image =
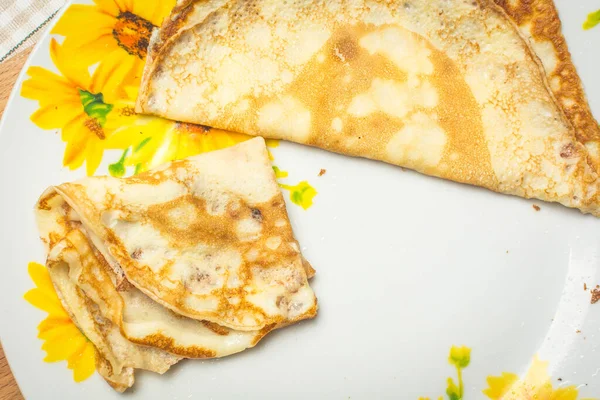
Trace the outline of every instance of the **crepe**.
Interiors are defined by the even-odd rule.
[[[589,150],[576,139],[576,130],[552,93],[542,62],[503,9],[490,0],[417,0],[388,2],[325,0],[284,3],[273,0],[183,1],[152,38],[137,103],[137,111],[264,137],[295,141],[344,154],[380,160],[450,180],[481,186],[498,192],[560,203],[599,216],[599,177]],[[584,96],[571,99],[587,110]],[[564,85],[575,87],[578,83],[565,78]]]
[[[36,207],[36,215],[41,238],[49,254],[47,264],[52,281],[63,304],[75,323],[97,348],[97,370],[117,390],[122,391],[133,385],[135,367],[162,373],[182,358],[209,358],[226,356],[252,347],[270,331],[301,319],[313,317],[316,312],[316,299],[306,280],[315,271],[300,253],[292,233],[282,196],[276,184],[263,139],[256,138],[231,148],[172,163],[129,179],[93,178],[49,188],[40,198]],[[238,330],[198,317],[225,316],[224,321],[248,321],[249,316],[264,323],[262,327]],[[204,304],[214,298],[220,300],[215,309],[191,308],[189,304]],[[201,293],[195,290],[204,279],[213,282],[220,280],[220,285],[213,284]],[[196,319],[182,316],[171,309],[192,310]],[[179,292],[164,296],[164,282],[169,282],[168,290],[179,286]],[[237,253],[238,264],[232,264],[230,255]],[[188,282],[188,277],[199,275],[205,278]],[[171,228],[157,231],[156,226]],[[155,257],[143,257],[149,252]],[[232,306],[234,295],[238,299]]]
[[[96,304],[88,299],[69,276],[69,265],[79,259],[80,254],[72,243],[81,233],[77,230],[73,230],[62,240],[52,248],[48,257],[47,264],[50,276],[61,302],[73,321],[84,334],[94,345],[100,365],[99,372],[116,390],[123,391],[134,384],[134,369],[139,368],[148,370],[162,374],[182,358],[156,348],[134,344],[123,337],[117,325],[113,324]]]
[[[523,36],[527,38],[536,54],[540,59],[553,94],[564,112],[569,122],[573,125],[577,139],[586,146],[597,171],[600,171],[600,126],[591,113],[582,84],[571,58],[566,41],[561,30],[561,24],[558,13],[552,0],[494,0],[518,26]]]
[[[302,256],[287,216],[284,199],[276,182],[263,138],[255,138],[229,148],[174,162],[153,171],[125,179],[106,177],[93,177],[55,187],[56,192],[60,194],[79,217],[91,241],[118,275],[123,274],[128,281],[153,300],[181,315],[200,320],[206,320],[232,329],[252,331],[275,325],[284,325],[315,316],[317,307],[316,298],[308,283]]]
[[[123,277],[118,277],[104,258],[90,243],[82,227],[77,221],[71,208],[55,190],[50,189],[41,197],[37,211],[42,233],[42,239],[49,242],[51,237],[64,237],[57,245],[53,245],[48,264],[54,282],[57,275],[53,254],[60,248],[61,259],[60,280],[70,280],[66,284],[76,287],[86,303],[92,303],[101,315],[117,327],[126,339],[136,344],[155,347],[179,356],[189,358],[203,358],[222,357],[238,352],[255,345],[270,329],[258,331],[236,331],[205,321],[200,321],[180,316],[158,304],[132,285]]]

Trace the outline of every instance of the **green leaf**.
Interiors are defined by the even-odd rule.
[[[152,138],[153,137],[147,137],[134,148],[133,152],[135,153],[141,150]]]
[[[125,161],[129,151],[129,149],[126,149],[123,153],[123,154],[119,161],[115,163],[109,165],[108,169],[111,176],[116,177],[122,177],[124,176],[126,172]]]
[[[88,91],[80,89],[79,92],[82,105],[86,114],[91,117],[97,120],[100,126],[104,126],[106,122],[107,114],[113,109],[113,105],[104,103],[103,97],[103,93],[94,94]]]
[[[452,378],[448,378],[447,383],[448,387],[447,385],[446,393],[449,399],[450,400],[461,400],[462,396],[461,396],[459,387],[455,384]]]
[[[471,349],[465,346],[452,346],[449,357],[449,362],[457,368],[461,369],[465,368],[469,365],[470,361],[470,357]]]
[[[588,15],[587,20],[585,21],[583,25],[583,29],[587,30],[592,28],[599,24],[600,22],[600,10],[598,10],[589,14]]]

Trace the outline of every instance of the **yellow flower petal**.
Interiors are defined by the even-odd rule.
[[[53,362],[66,360],[80,348],[84,345],[87,340],[80,332],[75,333],[73,332],[69,332],[71,336],[63,335],[45,341],[42,346],[42,350],[46,351],[47,355],[43,360],[47,362]]]
[[[130,11],[132,10],[132,6],[130,1],[126,0],[111,0],[116,4],[120,11],[121,12]]]
[[[30,78],[24,81],[21,90],[21,96],[30,99],[39,101],[43,105],[59,102],[77,100],[77,94],[74,90],[70,81],[52,72],[46,70],[40,67],[31,67],[26,71]]]
[[[98,67],[94,73],[91,84],[90,91],[94,93],[103,93],[104,97],[106,103],[112,104],[125,95],[125,91],[122,89],[124,85],[132,84],[128,78],[135,69],[141,69],[141,60],[134,57],[130,57],[123,49],[118,49],[106,55],[105,59]]]
[[[74,336],[79,336],[80,332],[78,328],[74,325],[69,318],[68,323],[52,323],[44,324],[45,321],[52,318],[56,321],[58,319],[53,316],[43,321],[38,327],[38,338],[53,343],[58,341],[59,342],[67,338]]]
[[[94,0],[94,2],[97,6],[100,12],[116,17],[117,16],[118,16],[121,11],[123,11],[124,10],[119,7],[119,3],[115,0]]]
[[[124,51],[120,48],[119,48],[117,43],[113,36],[111,31],[96,38],[88,38],[89,43],[79,45],[71,40],[65,40],[63,45],[77,53],[77,58],[72,61],[74,63],[83,67],[87,67],[97,63],[105,58],[109,54],[115,51],[120,53]]]
[[[548,368],[549,362],[540,360],[536,354],[528,371],[524,381],[527,385],[536,388],[536,390],[542,390],[545,384],[550,382],[550,378],[548,374]]]
[[[66,36],[65,45],[73,46],[84,50],[86,46],[93,45],[94,41],[103,36],[112,34],[112,29],[116,20],[116,14],[112,15],[99,9],[98,6],[74,4],[67,9],[53,28],[51,33]],[[95,56],[100,60],[101,54]],[[81,24],[85,20],[85,25]]]
[[[77,117],[83,114],[83,110],[80,103],[78,107],[66,102],[60,104],[44,106],[40,108],[31,115],[30,119],[39,127],[43,129],[54,129],[61,128],[66,125]]]
[[[28,291],[24,296],[25,300],[35,307],[42,310],[47,312],[53,315],[59,315],[64,316],[66,314],[56,295],[47,292],[36,288]]]
[[[134,13],[149,21],[156,26],[160,26],[163,22],[164,18],[168,16],[175,5],[176,1],[172,0],[147,0],[143,2],[139,1],[132,1],[132,7],[130,10]]]
[[[519,379],[517,375],[510,373],[503,372],[501,376],[497,377],[493,376],[488,376],[486,380],[489,387],[483,391],[483,394],[493,400],[501,400],[502,398]]]
[[[89,378],[95,372],[95,359],[96,361],[95,349],[92,343],[88,341],[84,346],[82,351],[71,356],[68,361],[68,368],[73,369],[73,377],[76,382],[81,382]]]
[[[516,400],[529,399],[552,400],[577,400],[578,392],[574,385],[554,389],[550,378],[548,374],[548,362],[541,361],[536,355],[524,378],[520,379],[517,375],[505,372],[499,377],[490,376],[487,378],[488,388],[483,391],[486,396],[493,400]]]
[[[65,326],[73,326],[73,323],[65,312],[65,316],[59,316],[55,314],[51,314],[44,320],[38,325],[39,336],[41,339],[43,335],[44,338],[50,337],[54,334],[50,333]]]
[[[118,43],[113,36],[113,28],[119,11],[113,1],[109,1],[104,10],[95,5],[71,5],[63,15],[53,29],[52,32],[66,37],[62,45],[67,49],[77,54],[77,56],[70,61],[83,67],[94,64],[106,57],[106,55],[114,51],[119,51]],[[85,21],[85,26],[82,26],[82,21]],[[113,14],[110,13],[112,7]]]
[[[50,44],[50,53],[52,60],[63,76],[69,80],[76,88],[88,90],[90,85],[91,79],[88,70],[80,64],[72,62],[77,58],[74,49],[68,47],[62,46],[53,38]]]
[[[124,89],[127,98],[136,100],[139,92],[139,86],[134,86],[128,85],[130,86],[125,86]]]
[[[84,125],[86,118],[84,115],[72,121],[63,128],[62,133],[63,140],[68,142],[63,157],[63,165],[73,170],[79,168],[83,163],[86,157],[87,141],[95,139],[91,138],[90,139],[91,133]]]
[[[41,289],[43,288],[48,290],[54,293],[54,287],[47,270],[45,266],[35,262],[30,262],[28,265],[28,273],[31,278],[36,286]]]
[[[551,396],[550,400],[577,400],[578,396],[578,391],[574,386],[570,386],[568,387],[564,387],[555,389]]]
[[[94,174],[101,162],[104,150],[102,146],[99,141],[88,141],[87,146],[89,147],[86,151],[86,172],[89,177]]]
[[[47,269],[40,264],[33,262],[28,264],[28,273],[37,287],[26,293],[25,298],[35,306],[49,312],[49,316],[38,325],[38,337],[44,341],[42,348],[46,353],[45,362],[52,362],[67,360],[67,367],[73,370],[74,380],[78,382],[88,378],[95,369],[95,350],[93,345],[79,330],[62,307],[51,280]]]

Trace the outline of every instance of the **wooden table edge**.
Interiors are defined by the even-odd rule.
[[[9,96],[22,68],[34,46],[24,50],[0,64],[0,118],[2,118]],[[12,373],[0,342],[0,400],[22,400],[24,398]]]

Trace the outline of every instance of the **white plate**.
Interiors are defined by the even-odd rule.
[[[600,220],[566,208],[506,196],[421,175],[380,163],[344,157],[297,145],[283,143],[273,151],[276,165],[290,174],[280,182],[293,184],[306,180],[319,191],[308,211],[289,202],[288,207],[302,250],[318,271],[312,284],[320,300],[319,317],[273,333],[254,349],[220,360],[182,362],[163,376],[140,372],[131,398],[187,399],[280,398],[372,399],[377,398],[416,399],[420,397],[447,398],[448,377],[458,384],[458,365],[469,364],[460,370],[465,399],[487,398],[482,391],[519,380],[513,390],[534,386],[568,399],[600,396],[600,304],[590,305],[590,289],[600,282]],[[0,221],[2,265],[0,319],[3,346],[24,395],[29,399],[121,398],[95,374],[76,384],[66,362],[46,363],[36,327],[47,315],[24,301],[24,294],[35,287],[27,272],[28,262],[44,262],[31,208],[45,187],[85,175],[85,167],[72,172],[61,166],[65,147],[58,129],[40,129],[29,118],[38,108],[38,102],[20,96],[26,74],[21,74],[5,113],[0,132]],[[595,0],[577,1],[558,0],[563,28],[595,114],[600,117],[600,26],[584,32],[581,27],[588,13],[600,6]],[[57,72],[49,54],[51,39],[64,40],[61,35],[45,35],[23,71],[34,66]],[[108,165],[117,161],[121,152],[107,151],[96,174],[106,174]],[[72,29],[94,30],[95,20],[90,17]],[[159,1],[131,0],[137,10]],[[448,358],[453,346],[467,346],[470,350],[454,347],[454,366]],[[71,66],[80,55],[76,53],[66,63]],[[59,91],[53,91],[49,101],[59,98]],[[533,203],[542,208],[536,213]]]

